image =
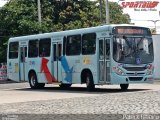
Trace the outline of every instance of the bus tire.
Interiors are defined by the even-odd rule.
[[[93,81],[93,77],[91,73],[87,73],[85,77],[86,81],[87,92],[88,91],[93,91],[95,89],[95,85]]]
[[[123,90],[124,91],[128,89],[129,85],[130,84],[120,84],[121,90]]]
[[[58,86],[63,89],[66,89],[70,88],[72,84],[66,84],[62,83]]]
[[[44,88],[45,84],[46,83],[38,83],[36,74],[33,72],[29,75],[29,84],[32,90],[33,89],[37,89]]]

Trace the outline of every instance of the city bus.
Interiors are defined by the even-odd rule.
[[[7,63],[7,74],[9,79],[19,82],[24,81],[28,81],[30,86],[32,89],[43,88],[47,84],[59,84],[60,87],[65,88],[69,88],[73,84],[85,84],[88,91],[93,91],[96,85],[105,85],[109,84],[114,85],[114,84],[119,85],[122,90],[128,90],[129,84],[138,83],[153,83],[154,77],[153,70],[154,72],[154,66],[153,64],[154,60],[153,45],[152,36],[149,28],[132,25],[120,24],[114,24],[112,25],[105,25],[87,28],[47,33],[17,37],[10,38],[8,42]]]

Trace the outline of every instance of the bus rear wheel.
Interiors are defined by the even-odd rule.
[[[129,85],[130,84],[120,84],[121,90],[123,90],[124,91],[128,89]]]
[[[87,92],[88,91],[93,91],[95,89],[95,85],[93,81],[93,77],[91,73],[87,73],[85,77],[86,81]]]
[[[38,83],[36,74],[33,72],[29,75],[29,84],[32,89],[37,89],[44,88],[45,84],[46,83]]]

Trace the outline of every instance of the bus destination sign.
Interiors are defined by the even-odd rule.
[[[120,28],[116,30],[118,31],[117,32],[120,34],[144,34],[144,30],[142,29],[132,29],[126,28],[128,29]]]
[[[145,35],[149,33],[148,29],[144,28],[132,27],[117,27],[114,29],[114,33],[117,34],[123,34],[136,35]]]

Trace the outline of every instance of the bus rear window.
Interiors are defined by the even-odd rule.
[[[14,59],[18,58],[18,51],[19,43],[17,42],[13,42],[9,43],[9,59]]]

